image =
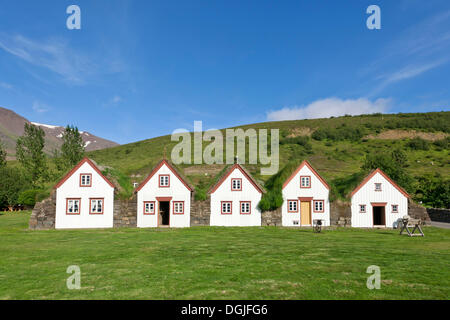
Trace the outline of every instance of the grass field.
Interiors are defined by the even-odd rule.
[[[348,229],[328,230],[316,235],[309,229],[294,229],[271,227],[237,228],[200,227],[185,229],[134,229],[29,231],[27,227],[30,212],[0,214],[0,299],[448,299],[450,294],[450,230],[425,227],[425,238],[399,236],[398,230],[364,230]],[[81,290],[68,290],[66,286],[68,265],[78,265],[81,269]],[[366,268],[371,265],[378,265],[381,269],[381,290],[368,290]]]

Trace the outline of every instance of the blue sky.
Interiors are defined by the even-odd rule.
[[[194,120],[203,120],[203,129],[219,128],[272,120],[324,117],[335,115],[380,112],[420,112],[450,110],[450,2],[446,0],[367,1],[363,0],[231,1],[142,1],[96,0],[46,1],[0,0],[0,106],[12,109],[32,121],[58,125],[73,124],[96,135],[122,143],[132,142],[170,133],[177,128],[192,130]],[[76,3],[81,9],[81,30],[67,30],[66,25],[66,7]],[[366,9],[371,3],[381,7],[381,30],[369,30],[366,26]]]

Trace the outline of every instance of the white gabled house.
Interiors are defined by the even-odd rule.
[[[330,226],[330,208],[329,195],[330,187],[326,182],[310,164],[306,159],[297,168],[292,174],[284,183],[282,187],[283,202],[282,207],[282,226],[311,226],[314,219],[321,219],[324,226]]]
[[[137,227],[190,227],[191,196],[193,189],[169,161],[164,159],[158,163],[145,180],[139,185],[135,191],[137,194]]]
[[[113,219],[114,193],[115,187],[101,172],[93,161],[88,158],[84,158],[62,179],[55,185],[56,197],[55,229],[72,228],[109,228],[113,227]]]
[[[235,164],[230,167],[213,187],[209,190],[211,210],[210,221],[210,226],[261,226],[261,213],[258,207],[259,202],[265,190],[258,183],[240,164]]]
[[[395,227],[399,219],[408,214],[408,201],[409,197],[408,193],[393,181],[380,169],[376,169],[369,174],[362,182],[359,186],[355,188],[351,194],[351,223],[352,227],[364,227],[368,228],[375,227]]]

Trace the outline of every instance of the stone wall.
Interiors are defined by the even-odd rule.
[[[54,229],[55,227],[56,200],[56,193],[57,192],[53,191],[50,197],[40,202],[36,203],[32,211],[29,222],[29,228],[37,230],[40,229]]]
[[[133,198],[125,200],[115,199],[114,202],[113,225],[114,228],[123,227],[137,227],[137,199],[135,195]]]
[[[194,196],[192,196],[191,201],[191,214],[190,225],[193,226],[209,226],[210,224],[210,212],[211,214],[210,199],[208,195],[208,198],[204,201],[198,201],[194,200]]]
[[[408,202],[408,215],[413,218],[416,219],[421,219],[424,224],[426,224],[430,222],[431,221],[426,209],[422,206],[409,199]]]
[[[261,214],[261,225],[264,226],[281,226],[282,224],[282,220],[281,207],[273,211],[269,211],[263,212]]]
[[[330,203],[330,225],[336,225],[351,226],[351,208],[350,203],[346,203],[339,200],[335,201]]]
[[[426,210],[428,214],[431,221],[443,222],[450,223],[450,210],[448,209],[431,208],[427,208]]]

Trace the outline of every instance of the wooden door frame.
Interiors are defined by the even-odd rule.
[[[169,204],[169,211],[168,215],[169,221],[167,222],[169,222],[167,226],[170,227],[170,214],[171,200],[166,201],[165,199],[164,201],[158,200],[158,206],[157,227],[161,227],[162,225],[160,223],[160,203],[163,202],[168,202]]]
[[[386,227],[386,208],[387,202],[379,203],[371,202],[372,210],[372,227],[378,226],[382,226]],[[375,225],[374,222],[374,208],[377,207],[383,207],[384,209],[384,225]]]
[[[310,224],[306,226],[312,226],[312,207],[311,202],[312,204],[313,197],[299,197],[299,208],[300,222],[300,226],[303,226],[301,219],[302,210],[301,209],[301,204],[302,202],[306,202],[309,203],[309,212]]]

